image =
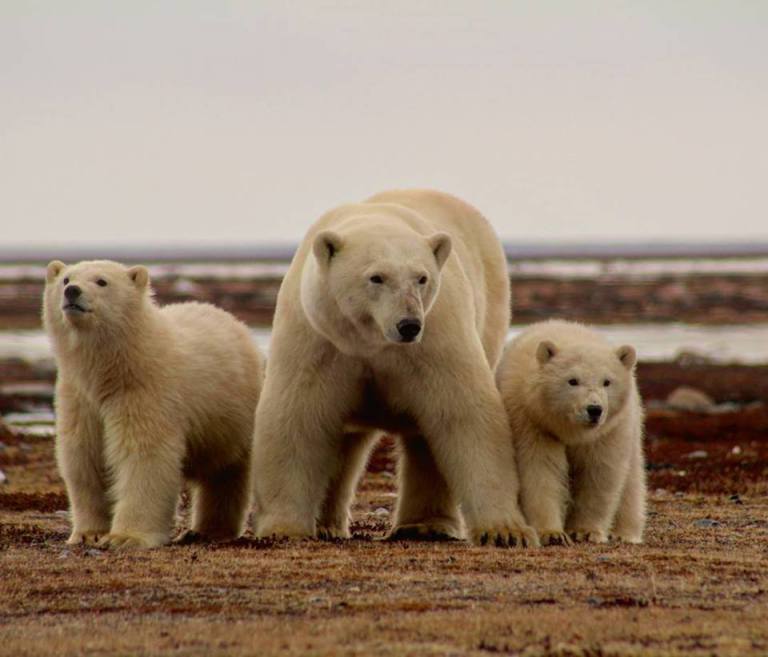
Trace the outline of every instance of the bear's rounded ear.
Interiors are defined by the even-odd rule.
[[[127,274],[137,288],[143,289],[149,284],[149,273],[146,267],[138,265],[128,269]]]
[[[637,357],[635,348],[629,345],[625,345],[618,348],[617,355],[622,364],[628,369],[630,369],[636,364]]]
[[[450,234],[440,232],[432,235],[428,238],[428,242],[437,262],[438,269],[441,269],[451,252],[452,248],[452,244]]]
[[[543,365],[550,361],[557,353],[557,349],[553,342],[545,340],[538,345],[536,353],[536,357],[539,363]]]
[[[48,283],[52,282],[66,266],[64,263],[58,260],[52,260],[47,266],[46,275],[46,279]]]
[[[315,238],[313,244],[313,251],[316,258],[321,266],[327,266],[331,260],[341,248],[343,243],[342,239],[339,235],[332,231],[326,230],[319,233]]]

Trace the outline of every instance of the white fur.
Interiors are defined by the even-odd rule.
[[[191,531],[214,539],[235,538],[243,531],[250,500],[253,417],[263,378],[263,362],[246,327],[226,312],[207,304],[185,303],[158,308],[152,297],[147,270],[107,261],[83,262],[69,267],[56,260],[48,265],[44,305],[44,323],[51,340],[58,365],[56,392],[57,435],[56,455],[70,500],[73,527],[69,543],[99,541],[102,546],[157,546],[169,541],[177,500],[185,479],[191,482],[193,497]],[[80,309],[64,310],[66,282],[81,287]]]
[[[254,455],[257,535],[349,537],[348,509],[357,481],[378,429],[398,433],[402,438],[401,491],[393,535],[462,534],[461,508],[470,538],[478,542],[536,544],[536,538],[518,510],[514,455],[506,414],[492,376],[509,323],[510,295],[505,256],[489,224],[475,209],[453,197],[428,190],[383,193],[363,203],[342,206],[326,214],[312,226],[296,254],[279,293],[264,391],[257,410]],[[412,342],[403,342],[397,324],[404,320],[420,322],[423,328]]]
[[[555,320],[531,325],[508,345],[497,373],[498,382],[511,421],[521,485],[521,505],[528,521],[536,528],[543,543],[565,543],[570,539],[603,542],[611,535],[626,542],[641,543],[645,519],[646,489],[642,441],[643,411],[634,375],[635,351],[631,346],[613,347],[596,332],[576,323]],[[599,421],[591,424],[587,408],[591,405],[603,409]]]

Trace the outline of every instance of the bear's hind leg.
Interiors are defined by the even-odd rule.
[[[463,526],[457,503],[444,478],[438,469],[428,444],[423,436],[409,436],[401,439],[401,453],[398,465],[399,479],[399,493],[394,525],[389,536],[389,540],[451,540],[463,538]]]
[[[181,536],[178,542],[187,542],[195,538],[219,541],[237,539],[244,531],[250,500],[250,465],[245,462],[233,464],[221,469],[202,481],[195,483],[192,489],[192,514],[189,533]]]
[[[349,524],[350,518],[350,509],[360,476],[364,472],[372,445],[379,436],[378,432],[353,432],[345,433],[342,439],[340,458],[337,471],[332,477],[327,490],[325,500],[320,513],[317,524],[317,531],[318,537],[323,539],[350,538]]]

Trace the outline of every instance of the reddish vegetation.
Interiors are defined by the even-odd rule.
[[[612,323],[681,321],[716,324],[768,321],[768,274],[723,274],[667,275],[644,278],[607,273],[588,279],[567,279],[514,273],[512,277],[514,288],[514,314],[516,323],[527,323],[554,316],[595,323]],[[163,303],[186,300],[210,301],[230,311],[248,323],[266,325],[271,322],[276,296],[281,280],[279,276],[261,276],[257,280],[208,278],[182,279],[175,277],[158,278],[154,283],[158,298]],[[6,328],[29,328],[39,326],[40,302],[43,287],[41,263],[40,280],[0,281],[0,315]]]

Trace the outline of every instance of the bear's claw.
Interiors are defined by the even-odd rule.
[[[508,527],[496,528],[489,530],[476,530],[471,533],[472,542],[478,545],[494,545],[498,547],[539,547],[540,543],[537,533],[532,527],[524,526],[518,527]]]
[[[89,531],[73,532],[67,540],[66,543],[70,545],[97,545],[102,537],[109,533],[109,529],[101,531],[97,530]]]
[[[167,542],[151,535],[147,534],[137,534],[109,533],[101,538],[96,546],[103,549],[124,549],[151,548],[160,546]]]
[[[539,532],[539,536],[541,545],[546,546],[560,545],[561,546],[568,546],[572,545],[571,539],[565,531],[559,530],[544,530]]]
[[[569,533],[572,540],[577,542],[596,543],[594,544],[606,543],[608,540],[604,532],[597,530],[571,530]]]

